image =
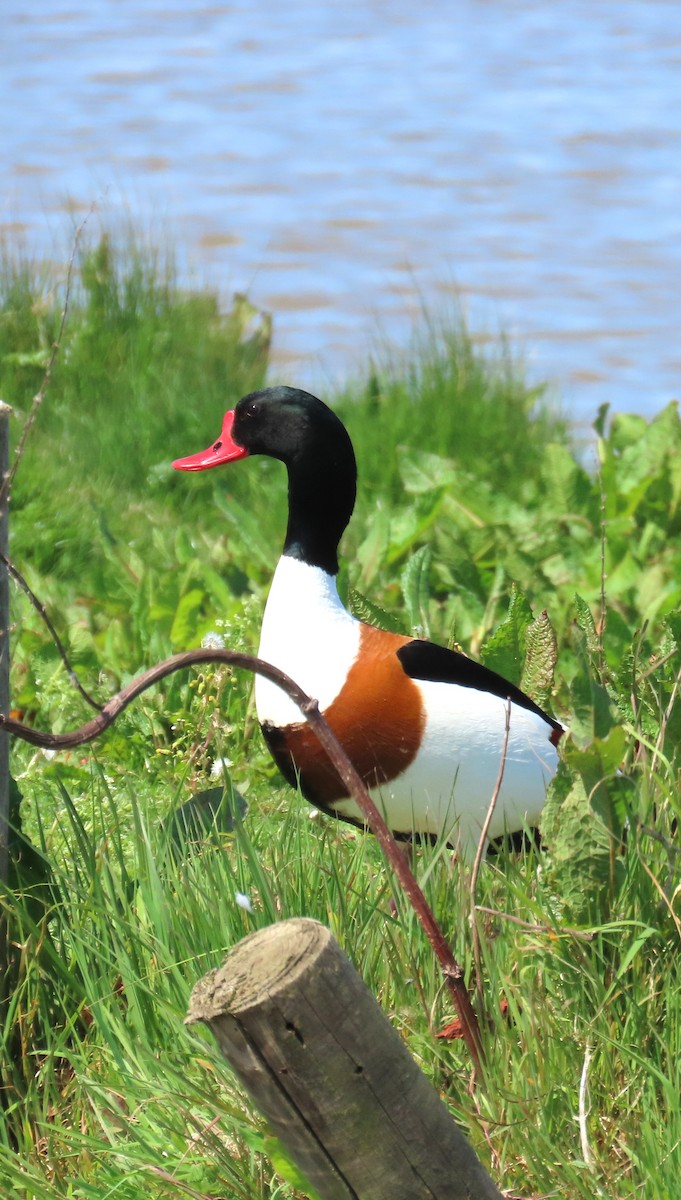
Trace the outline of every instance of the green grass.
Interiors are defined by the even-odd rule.
[[[369,837],[323,818],[313,821],[304,802],[281,783],[257,732],[249,678],[217,668],[173,677],[140,699],[95,746],[51,759],[16,744],[12,766],[22,792],[21,823],[44,859],[24,855],[7,902],[14,993],[2,1016],[0,1190],[14,1198],[48,1200],[230,1195],[261,1200],[294,1195],[271,1166],[260,1121],[202,1028],[183,1026],[191,986],[245,933],[286,916],[309,915],[329,924],[497,1180],[516,1195],[676,1198],[681,1171],[678,787],[680,725],[677,686],[681,621],[681,429],[676,409],[598,424],[600,476],[584,471],[563,421],[526,384],[509,356],[483,356],[462,327],[426,323],[403,365],[378,364],[368,381],[330,399],[348,421],[361,467],[358,511],[344,541],[343,586],[359,612],[374,604],[378,619],[458,643],[540,694],[572,732],[544,820],[547,849],[502,854],[486,863],[478,887],[481,932],[487,1074],[472,1094],[464,1044],[436,1040],[433,1033],[452,1016],[430,949]],[[103,700],[139,670],[216,630],[231,648],[255,650],[261,610],[285,524],[285,482],[278,464],[257,460],[202,477],[173,475],[169,459],[209,444],[227,407],[266,378],[268,326],[242,301],[225,317],[212,296],[181,293],[168,266],[132,246],[118,257],[106,241],[83,260],[55,373],[17,476],[11,517],[12,557],[46,603],[84,684]],[[25,419],[59,323],[60,293],[49,277],[6,263],[0,282],[0,392]],[[42,728],[72,729],[91,714],[69,682],[40,619],[19,592],[13,598],[13,702]],[[234,830],[207,837],[201,852],[170,853],[167,821],[189,795],[211,787],[211,765],[224,757],[250,809]],[[473,985],[468,879],[441,850],[421,848],[416,863],[428,897]]]

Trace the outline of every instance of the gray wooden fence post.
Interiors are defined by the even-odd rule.
[[[301,918],[281,922],[250,935],[231,949],[222,967],[207,974],[193,989],[187,1021],[209,1024],[226,1058],[277,1136],[323,1200],[493,1200],[502,1197],[434,1089],[327,928],[317,921]]]
[[[4,562],[0,561],[0,713],[8,716],[10,703],[9,680],[9,626],[9,574]],[[6,558],[8,554],[9,506],[9,489],[7,484],[9,467],[9,418],[12,411],[9,405],[0,400],[0,552]],[[7,884],[9,866],[8,849],[9,827],[9,735],[4,731],[0,731],[0,887]]]

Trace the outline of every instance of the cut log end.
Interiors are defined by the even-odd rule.
[[[223,966],[210,972],[197,983],[191,996],[186,1023],[210,1022],[223,1015],[238,1016],[267,999],[272,1001],[281,989],[289,990],[299,977],[314,968],[315,963],[334,942],[329,930],[319,922],[308,918],[293,918],[251,933],[231,950]]]

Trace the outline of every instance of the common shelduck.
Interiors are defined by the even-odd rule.
[[[337,590],[338,544],[354,509],[357,475],[355,456],[346,428],[330,408],[308,392],[282,386],[248,394],[224,418],[220,437],[207,450],[175,461],[172,466],[183,471],[201,471],[260,453],[282,461],[288,470],[288,523],[282,555],[276,568],[263,619],[258,655],[288,673],[318,703],[396,835],[443,837],[466,855],[477,844],[499,773],[510,701],[510,722],[502,785],[489,831],[490,839],[538,823],[548,784],[556,769],[562,726],[513,684],[465,655],[430,642],[387,632],[354,618],[342,605]],[[286,779],[315,806],[336,817],[363,825],[363,818],[295,705],[278,687],[257,676],[255,687],[257,714],[269,749]]]

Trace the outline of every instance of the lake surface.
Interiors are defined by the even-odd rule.
[[[603,0],[554,5],[543,0],[403,0],[265,0],[207,4],[183,0],[24,0],[3,13],[0,53],[0,236],[39,257],[66,261],[74,225],[96,200],[90,235],[127,217],[144,232],[174,245],[184,282],[217,287],[226,299],[237,290],[273,313],[280,380],[323,388],[362,368],[370,351],[386,336],[406,346],[414,319],[424,303],[435,313],[461,305],[477,334],[507,333],[535,380],[549,379],[577,420],[589,421],[600,403],[651,414],[679,392],[681,293],[681,7],[676,0]]]

